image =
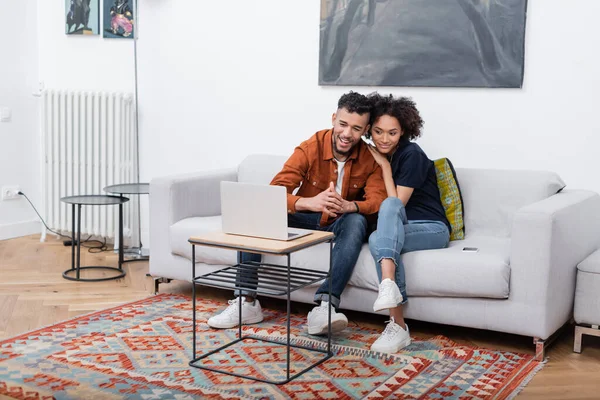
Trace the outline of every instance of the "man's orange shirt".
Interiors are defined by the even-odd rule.
[[[335,186],[338,176],[338,167],[333,154],[332,143],[332,129],[320,131],[304,142],[297,146],[293,154],[286,162],[282,170],[273,178],[271,185],[285,186],[287,190],[287,203],[288,213],[296,213],[295,204],[300,197],[312,197],[329,188],[331,181]],[[368,215],[377,213],[382,202],[387,196],[381,169],[364,143],[360,141],[345,162],[341,196],[348,201],[356,201],[361,214]],[[324,212],[320,223],[323,227],[330,224],[335,220]],[[294,190],[299,187],[297,194],[292,194]]]

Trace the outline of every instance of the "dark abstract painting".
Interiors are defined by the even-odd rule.
[[[524,64],[524,47],[527,0],[321,0],[319,85],[417,86],[456,87],[522,87]]]
[[[99,0],[65,0],[65,11],[66,15],[65,22],[65,33],[69,35],[99,35]]]

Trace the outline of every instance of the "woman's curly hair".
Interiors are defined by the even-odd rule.
[[[395,118],[399,121],[403,134],[403,140],[412,140],[421,136],[421,132],[424,122],[420,115],[415,103],[411,98],[405,97],[394,98],[393,95],[383,96],[377,93],[373,93],[368,96],[371,102],[372,106],[370,117],[370,121],[371,127],[382,115],[388,115]]]

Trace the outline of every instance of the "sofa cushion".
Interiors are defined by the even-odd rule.
[[[176,255],[182,256],[191,260],[192,256],[192,252],[191,245],[188,241],[190,237],[221,230],[221,216],[186,218],[177,222],[170,227],[171,252]],[[235,251],[205,246],[196,246],[196,261],[209,264],[224,265],[233,265],[237,260],[237,256]]]
[[[510,276],[509,257],[510,239],[472,235],[467,235],[466,240],[450,242],[448,249],[421,251],[403,254],[403,260],[405,265],[407,284],[407,292],[409,296],[439,296],[464,297],[507,298],[509,293],[509,280]],[[191,246],[188,242],[189,237],[221,229],[221,216],[187,218],[170,226],[171,246],[172,253],[191,259]],[[349,284],[375,291],[378,291],[378,280],[374,262],[367,244],[364,244]],[[325,271],[329,268],[329,244],[322,244],[291,254],[292,266]],[[196,261],[216,265],[231,265],[236,262],[237,256],[235,251],[203,246],[196,246]],[[264,261],[270,263],[285,264],[285,257],[277,256],[265,256]],[[476,253],[464,253],[462,247],[476,247],[480,250]]]
[[[512,225],[512,220],[516,211],[522,207],[550,197],[566,186],[557,173],[542,171],[509,170],[471,169],[457,168],[456,173],[461,186],[461,192],[465,211],[465,224],[468,233],[483,235],[509,237]]]
[[[579,263],[577,267],[578,271],[587,273],[596,274],[600,274],[600,250],[597,250],[591,254]]]
[[[464,240],[450,242],[449,248],[443,249],[411,252],[403,254],[402,259],[404,263],[408,296],[430,296],[507,298],[509,294],[510,267],[509,262],[510,240],[503,238],[469,235]],[[367,245],[365,245],[357,263],[354,273],[350,281],[351,285],[357,286],[374,290],[378,290],[378,280],[374,264]],[[462,252],[463,247],[476,247],[480,250],[475,253]]]
[[[464,239],[465,233],[465,229],[463,217],[464,215],[464,210],[460,188],[453,165],[448,158],[442,158],[434,161],[438,188],[440,193],[441,202],[448,220],[452,229],[450,236],[450,240],[460,240]]]

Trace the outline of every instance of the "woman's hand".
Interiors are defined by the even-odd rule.
[[[371,146],[367,146],[367,147],[373,156],[376,162],[383,168],[387,166],[388,166],[389,168],[390,164],[387,158],[379,152],[376,148]]]

